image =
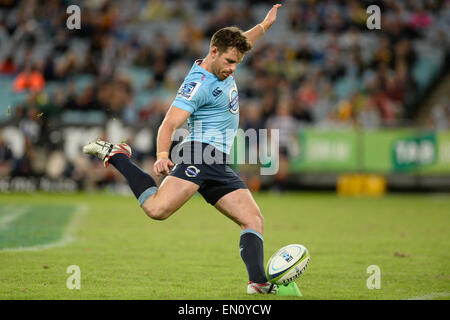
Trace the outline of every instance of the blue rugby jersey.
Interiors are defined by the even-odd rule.
[[[239,109],[238,92],[233,73],[222,81],[215,75],[200,67],[201,60],[196,60],[180,88],[172,104],[173,106],[187,111],[191,114],[188,119],[190,134],[184,139],[182,143],[190,141],[198,141],[213,145],[214,147],[222,152],[229,154],[232,146],[239,122]]]

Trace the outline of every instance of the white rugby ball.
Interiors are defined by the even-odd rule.
[[[297,279],[305,270],[308,265],[310,259],[310,255],[306,247],[300,244],[291,244],[279,249],[269,260],[266,269],[266,276],[271,283],[278,284],[287,284]]]

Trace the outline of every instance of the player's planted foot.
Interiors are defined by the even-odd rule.
[[[83,148],[83,153],[91,155],[103,160],[105,168],[109,166],[109,159],[113,156],[120,153],[126,155],[129,159],[132,153],[130,146],[125,143],[115,144],[100,140],[87,144]]]
[[[256,283],[252,281],[250,281],[247,288],[247,294],[276,294],[277,292],[277,285],[269,282],[263,283]]]

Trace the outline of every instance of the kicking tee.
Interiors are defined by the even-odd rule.
[[[217,149],[229,155],[239,123],[239,111],[238,92],[234,77],[233,75],[228,76],[225,80],[221,80],[215,75],[200,67],[201,60],[196,60],[178,91],[177,95],[172,104],[173,106],[187,111],[191,114],[188,119],[190,134],[181,142],[198,141],[212,145]]]

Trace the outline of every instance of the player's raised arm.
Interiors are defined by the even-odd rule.
[[[257,41],[273,24],[276,20],[277,14],[277,10],[283,5],[279,4],[276,4],[270,9],[265,18],[263,21],[244,33],[252,44],[253,46]]]

